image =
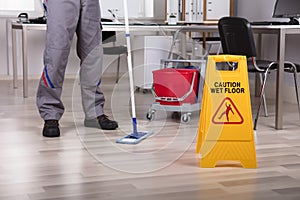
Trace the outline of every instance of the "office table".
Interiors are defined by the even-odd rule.
[[[262,34],[275,34],[278,36],[277,51],[277,59],[279,64],[279,68],[277,71],[276,94],[276,102],[275,109],[276,113],[275,122],[275,128],[279,130],[283,128],[283,95],[282,91],[283,89],[284,67],[286,40],[287,35],[292,34],[300,34],[300,25],[270,25],[266,26],[252,26],[253,32],[260,35],[259,39],[258,48],[258,52],[261,52],[260,46]],[[46,24],[21,24],[13,22],[11,24],[12,30],[13,64],[13,71],[14,87],[16,87],[17,76],[16,63],[16,45],[15,30],[20,29],[22,32],[22,42],[23,46],[22,48],[23,70],[23,96],[26,97],[28,96],[28,82],[27,49],[27,35],[29,30],[46,30]],[[139,31],[148,32],[153,32],[168,31],[175,32],[183,29],[185,31],[197,29],[203,32],[217,32],[218,30],[216,25],[195,25],[191,26],[169,25],[130,25],[130,31],[133,32]],[[103,31],[125,31],[124,25],[108,24],[103,24]]]
[[[285,52],[286,46],[286,39],[287,35],[296,34],[300,34],[300,25],[270,25],[266,26],[252,26],[253,30],[254,33],[259,34],[258,51],[259,54],[261,51],[261,46],[260,46],[262,38],[261,35],[264,34],[275,34],[278,36],[277,49],[277,60],[279,64],[279,69],[277,70],[276,87],[276,94],[275,113],[276,111],[275,120],[275,128],[279,130],[284,128],[283,127],[283,99],[284,71]]]
[[[24,98],[28,97],[28,56],[27,37],[28,31],[46,31],[46,24],[31,24],[23,23],[11,22],[11,27],[12,31],[11,35],[12,37],[12,46],[13,68],[13,87],[17,89],[17,64],[16,57],[17,59],[16,52],[16,30],[21,30],[22,34],[22,50],[23,72],[23,96]],[[175,32],[182,29],[186,29],[186,26],[176,25],[169,25],[147,24],[130,24],[130,32]],[[115,24],[103,24],[102,27],[103,27],[102,31],[108,31],[125,32],[125,24]],[[203,32],[217,31],[216,26],[206,25],[202,25],[197,28]],[[8,46],[7,44],[7,49],[9,49]]]
[[[17,59],[16,46],[16,30],[21,30],[22,34],[22,51],[23,71],[23,96],[24,98],[28,97],[28,54],[27,39],[28,31],[46,31],[46,24],[31,24],[23,23],[11,22],[12,51],[13,65],[13,87],[17,89],[17,64],[16,57]],[[151,24],[147,25],[130,25],[130,31],[133,32],[139,31],[148,32],[171,31],[173,32],[179,29],[181,26],[177,26],[158,25]],[[125,32],[125,25],[121,24],[103,24],[103,31],[108,31]],[[7,45],[7,48],[9,52],[9,45]]]

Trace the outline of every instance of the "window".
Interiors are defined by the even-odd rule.
[[[30,14],[28,15],[41,15],[43,11],[42,10],[42,5],[40,0],[0,0],[0,16],[12,16],[16,17],[20,12],[26,12]]]
[[[0,10],[3,11],[16,11],[14,10],[21,11],[33,11],[35,7],[34,5],[34,1],[32,0],[0,0]]]

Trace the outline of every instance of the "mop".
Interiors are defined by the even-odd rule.
[[[132,59],[131,55],[130,36],[129,28],[128,15],[127,0],[123,0],[124,8],[125,28],[126,37],[127,49],[128,53],[127,54],[127,59],[129,76],[130,88],[131,103],[132,111],[132,120],[133,132],[115,141],[118,143],[125,144],[136,144],[148,137],[154,133],[152,131],[140,132],[138,132],[137,127],[137,123],[135,107],[134,88],[133,78],[132,69]]]

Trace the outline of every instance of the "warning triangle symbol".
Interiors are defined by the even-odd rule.
[[[242,124],[244,121],[243,117],[234,103],[229,97],[227,97],[223,99],[223,100],[220,104],[215,113],[213,116],[212,121],[215,124]]]

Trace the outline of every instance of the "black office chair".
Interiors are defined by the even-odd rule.
[[[254,122],[254,131],[256,128],[262,101],[264,102],[266,117],[267,115],[266,106],[264,94],[265,85],[267,78],[268,73],[278,68],[278,63],[273,61],[265,60],[256,60],[256,49],[253,34],[250,23],[246,19],[238,17],[224,17],[219,20],[218,25],[219,32],[223,51],[223,53],[227,54],[240,55],[245,55],[248,60],[248,73],[259,73],[260,75],[261,85],[259,101],[258,107],[256,115]],[[299,112],[300,116],[300,109],[298,93],[297,82],[297,72],[300,72],[300,65],[289,62],[286,61],[284,67],[286,72],[294,73],[296,93]]]
[[[118,59],[116,75],[116,81],[114,82],[118,83],[119,78],[120,64],[121,55],[123,54],[127,54],[127,48],[125,45],[117,46],[115,44],[117,40],[116,33],[115,31],[103,31],[102,34],[102,43],[105,44],[111,43],[114,45],[112,46],[103,46],[103,54],[110,55],[118,55]],[[106,19],[102,18],[101,21],[102,22],[112,22],[114,21],[110,19]]]

